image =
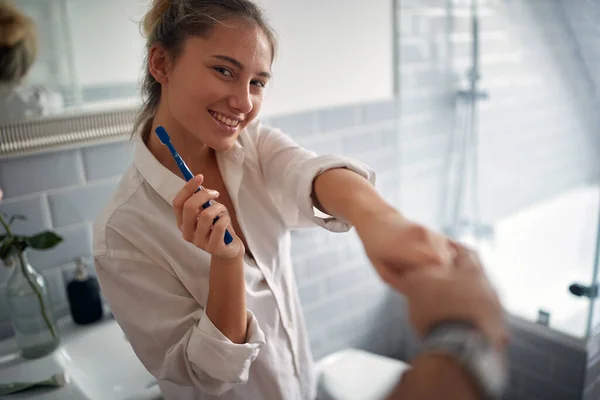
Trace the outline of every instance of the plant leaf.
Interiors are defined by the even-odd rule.
[[[45,231],[35,235],[25,238],[26,243],[32,248],[39,250],[46,250],[54,247],[64,240],[62,237],[51,231]]]
[[[18,215],[12,215],[10,218],[9,222],[9,226],[16,220],[20,220],[24,221],[27,220],[27,217],[23,215]]]
[[[14,237],[9,237],[2,241],[2,245],[0,247],[0,259],[5,260],[6,260],[14,247],[14,243],[15,239]]]

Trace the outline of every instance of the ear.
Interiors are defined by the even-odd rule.
[[[163,46],[159,45],[156,45],[151,47],[149,51],[148,62],[148,67],[151,74],[158,83],[162,84],[167,83],[168,77],[169,57]]]

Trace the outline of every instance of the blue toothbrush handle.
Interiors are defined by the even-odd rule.
[[[233,238],[229,231],[226,229],[224,236],[224,242],[227,246],[228,245],[233,241]],[[213,204],[209,201],[202,205],[202,208],[205,209],[211,206]],[[213,221],[213,225],[219,220],[219,216],[217,216]],[[197,192],[203,189],[199,187],[196,191]]]

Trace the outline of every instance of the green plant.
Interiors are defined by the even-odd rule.
[[[7,260],[15,255],[19,261],[20,267],[30,286],[35,293],[39,301],[43,318],[54,339],[57,340],[57,335],[48,315],[41,293],[33,283],[29,274],[27,273],[25,260],[22,253],[28,248],[39,250],[47,250],[54,247],[64,240],[62,237],[51,231],[44,231],[31,236],[19,235],[14,234],[11,229],[12,223],[16,220],[26,220],[26,217],[21,215],[13,215],[7,222],[5,214],[0,213],[0,223],[6,232],[0,236],[0,259],[6,264]]]

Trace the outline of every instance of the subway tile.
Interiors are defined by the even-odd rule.
[[[83,148],[82,152],[86,178],[89,181],[121,176],[132,162],[133,158],[133,146],[131,142],[125,141],[118,141],[120,142],[99,145]]]
[[[112,181],[106,183],[83,186],[54,193],[49,195],[48,199],[54,227],[61,227],[88,221],[93,221],[111,197],[117,185],[117,181]]]
[[[345,155],[354,155],[372,151],[383,150],[385,149],[384,137],[382,132],[377,130],[366,130],[366,131],[355,134],[345,136],[342,141],[342,149]]]
[[[439,89],[433,89],[425,90],[421,89],[418,93],[410,94],[409,93],[401,95],[400,102],[400,108],[402,117],[421,114],[426,115],[430,115],[435,119],[439,118],[439,113],[444,109],[448,109],[452,106],[452,102],[443,96]]]
[[[327,132],[352,127],[360,123],[361,115],[362,113],[360,107],[352,105],[354,106],[349,106],[339,107],[321,110],[318,113],[321,131],[326,133]]]
[[[5,267],[2,261],[0,261],[0,285],[6,282],[11,272],[12,271]]]
[[[320,249],[320,252],[314,252],[307,260],[307,273],[310,278],[316,278],[321,277],[339,268],[340,266],[340,252],[335,248]]]
[[[0,284],[0,296],[2,296],[2,301],[0,301],[0,323],[5,321],[9,321],[9,314],[7,301],[5,301],[6,291],[6,284],[2,284],[1,286]]]
[[[352,313],[344,318],[338,319],[329,326],[327,330],[328,334],[329,335],[334,338],[346,338],[349,336],[362,335],[366,335],[369,331],[370,324],[365,323],[364,315],[360,315],[356,313]]]
[[[63,278],[61,268],[53,268],[42,272],[46,282],[53,309],[60,309],[68,306],[68,302],[66,294],[66,289]]]
[[[308,265],[303,257],[292,256],[292,262],[294,275],[296,280],[298,284],[302,284],[305,281],[309,279],[306,265]]]
[[[585,361],[586,357],[586,352],[582,349],[578,349],[570,346],[564,345],[548,337],[542,337],[534,332],[521,329],[518,332],[518,339],[520,343],[532,349],[546,352],[567,363],[572,364],[578,364]]]
[[[514,364],[523,365],[527,365],[527,369],[534,370],[540,375],[551,376],[554,370],[554,362],[551,356],[541,348],[530,346],[519,341],[519,337],[515,337],[509,345],[508,352],[509,360]]]
[[[12,327],[12,325],[10,321],[0,321],[0,340],[8,339],[14,335],[14,331]]]
[[[572,400],[580,400],[582,395],[582,388],[564,387],[554,381],[549,380],[542,378],[537,378],[528,373],[521,383],[520,392],[524,394],[529,398],[536,398],[542,400],[549,399]]]
[[[323,301],[311,306],[304,306],[304,315],[308,326],[317,326],[322,327],[326,326],[329,321],[331,311],[328,303]]]
[[[62,319],[70,315],[70,310],[68,306],[64,306],[59,308],[53,309],[54,314],[57,319]]]
[[[15,219],[10,229],[16,234],[31,235],[50,228],[50,219],[48,211],[46,195],[36,195],[36,196],[0,202],[0,212],[4,214],[8,217],[12,215],[22,215],[26,217],[26,220]],[[1,233],[5,231],[0,228]]]
[[[27,256],[32,266],[41,272],[48,269],[66,264],[75,260],[80,257],[89,257],[92,253],[92,247],[91,226],[86,225],[78,225],[74,227],[68,227],[56,229],[57,233],[62,236],[64,240],[59,245],[52,249],[43,251],[37,251],[31,250]]]
[[[367,263],[368,261],[364,248],[359,239],[355,241],[350,241],[342,245],[341,249],[341,253],[339,261],[340,265],[347,266],[356,265],[360,263]]]
[[[135,83],[127,83],[123,84],[114,84],[108,85],[104,84],[100,85],[91,85],[83,86],[81,92],[83,99],[83,103],[89,103],[105,101],[108,99],[118,99],[133,98],[139,96],[139,86]]]
[[[397,147],[397,146],[400,141],[399,139],[400,135],[398,130],[394,128],[390,129],[387,129],[382,132],[384,146],[388,148],[393,148]]]
[[[2,177],[3,189],[6,198],[25,195],[38,192],[81,184],[83,181],[83,174],[81,162],[78,152],[80,150],[68,150],[39,155],[28,156],[21,158],[11,159],[0,162],[0,176]]]
[[[503,395],[502,400],[543,400],[541,399],[532,398],[525,396],[527,395],[522,395],[517,391],[511,388],[508,388]]]
[[[304,306],[308,306],[315,303],[319,302],[322,298],[325,292],[325,285],[323,280],[313,280],[310,282],[299,285],[298,290],[301,302]]]
[[[399,153],[391,149],[386,149],[386,151],[374,151],[356,155],[354,158],[366,164],[378,174],[393,171],[398,171],[400,164],[400,160]]]
[[[366,104],[363,109],[364,121],[366,123],[376,122],[395,119],[398,114],[397,109],[398,105],[396,99],[381,101],[379,102]]]
[[[364,274],[361,273],[363,268],[359,267],[355,267],[351,268],[344,268],[340,270],[333,273],[327,277],[327,287],[329,293],[333,293],[346,290],[353,287],[360,285],[363,278]]]
[[[333,234],[322,229],[316,229],[311,228],[307,229],[296,229],[291,232],[292,242],[292,253],[294,257],[303,257],[311,254],[316,250],[323,247],[331,242],[332,235]]]
[[[314,135],[319,132],[319,124],[317,112],[313,111],[304,112],[298,113],[275,117],[269,118],[270,125],[279,129],[292,137],[308,137]]]
[[[600,399],[600,380],[593,385],[585,389],[584,395],[582,400],[596,400]]]
[[[427,45],[424,43],[421,44],[417,43],[406,43],[406,41],[401,41],[400,50],[400,55],[401,63],[406,64],[421,63],[427,61],[428,57],[424,48]]]
[[[310,139],[305,141],[299,144],[310,150],[320,155],[327,154],[342,154],[342,144],[345,140],[345,138],[341,138],[336,136],[332,137],[324,136],[320,136],[316,135]]]
[[[592,365],[587,365],[587,367],[585,373],[585,387],[588,387],[592,385],[596,382],[600,382],[600,360],[597,360],[599,361]]]

